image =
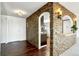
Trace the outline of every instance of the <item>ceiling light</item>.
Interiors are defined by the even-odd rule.
[[[18,9],[13,11],[15,12],[14,13],[18,14],[20,16],[26,15],[26,12],[22,10]]]

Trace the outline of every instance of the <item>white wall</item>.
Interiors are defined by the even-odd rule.
[[[0,43],[1,41],[1,15],[0,17]],[[0,44],[0,56],[1,54],[1,42]]]
[[[2,39],[1,33],[2,35],[1,30],[1,14],[0,16],[0,41],[1,43]]]
[[[19,41],[26,40],[26,19],[17,17],[9,16],[2,15],[2,39],[1,43],[6,43],[15,41]]]
[[[79,37],[79,16],[77,16],[77,28],[78,26],[77,34],[78,39]]]

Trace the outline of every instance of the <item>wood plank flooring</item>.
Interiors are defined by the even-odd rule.
[[[40,49],[38,49],[34,46],[28,42],[24,41],[20,41],[16,42],[12,42],[7,44],[1,44],[1,55],[4,56],[46,56],[47,54],[47,47],[45,47],[39,50]]]

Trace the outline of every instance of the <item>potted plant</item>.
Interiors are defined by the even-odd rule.
[[[76,21],[75,21],[72,27],[71,27],[74,34],[77,30],[77,25]]]

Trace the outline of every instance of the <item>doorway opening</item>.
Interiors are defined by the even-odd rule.
[[[41,14],[39,18],[39,23],[38,21],[39,25],[38,27],[39,29],[39,49],[43,47],[47,46],[47,40],[50,36],[50,16],[49,12],[45,12]]]

